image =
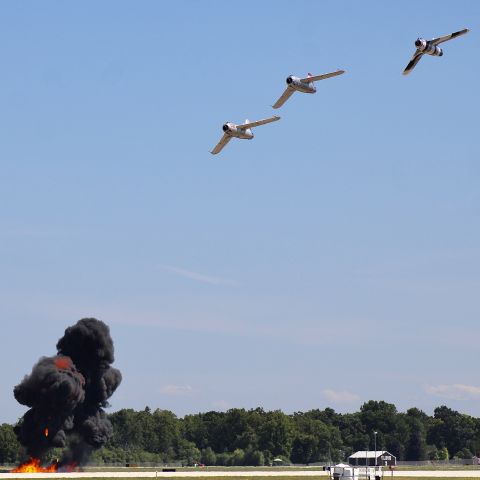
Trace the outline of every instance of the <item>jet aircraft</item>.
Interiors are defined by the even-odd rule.
[[[215,146],[211,152],[213,154],[218,154],[233,137],[241,139],[248,139],[250,140],[254,138],[254,136],[251,130],[252,128],[269,123],[280,120],[280,116],[273,116],[262,120],[251,122],[247,119],[244,124],[239,125],[229,122],[225,123],[222,128],[224,133],[219,143]]]
[[[438,46],[439,44],[465,34],[469,32],[468,28],[464,29],[451,34],[436,38],[429,41],[422,38],[418,38],[415,42],[416,50],[412,57],[412,58],[404,70],[402,75],[408,75],[414,68],[422,56],[426,54],[433,56],[443,56],[443,50]]]
[[[287,86],[285,90],[278,100],[271,106],[276,109],[282,106],[290,97],[296,90],[303,93],[315,93],[316,89],[314,82],[336,76],[346,72],[343,70],[339,70],[334,72],[313,76],[309,73],[307,77],[301,78],[291,75],[286,79]]]

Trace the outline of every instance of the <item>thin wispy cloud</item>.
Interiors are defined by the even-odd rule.
[[[170,384],[164,386],[160,389],[161,393],[170,396],[188,396],[192,395],[195,391],[190,385],[176,385]]]
[[[322,392],[325,399],[333,403],[349,404],[358,402],[360,399],[359,395],[353,393],[348,391],[339,391],[331,389],[326,389],[322,391]]]
[[[197,272],[189,270],[175,266],[167,265],[160,265],[160,268],[164,270],[179,276],[203,283],[213,285],[227,285],[234,286],[239,285],[235,281],[219,277],[212,276]]]
[[[470,385],[460,384],[441,384],[439,385],[427,385],[423,388],[427,394],[438,397],[451,400],[463,400],[480,399],[480,387]]]

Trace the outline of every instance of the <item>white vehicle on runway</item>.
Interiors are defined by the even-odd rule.
[[[280,116],[273,116],[262,120],[251,122],[247,119],[244,124],[239,124],[239,125],[229,122],[225,123],[222,128],[224,133],[219,143],[215,146],[211,152],[213,154],[218,154],[226,145],[233,137],[241,139],[246,139],[250,140],[254,138],[254,136],[251,130],[253,128],[262,125],[280,120]]]
[[[288,76],[286,80],[287,86],[285,90],[278,100],[271,106],[276,109],[282,106],[290,97],[295,91],[312,94],[317,92],[314,82],[318,81],[343,74],[345,70],[337,70],[337,71],[329,73],[313,76],[309,72],[306,78],[300,78],[292,75]]]
[[[443,50],[438,46],[439,44],[465,34],[469,32],[468,28],[464,29],[451,34],[436,38],[429,41],[422,38],[418,38],[415,42],[416,50],[410,61],[404,70],[402,75],[407,75],[414,69],[416,65],[424,54],[427,54],[433,56],[443,56]]]

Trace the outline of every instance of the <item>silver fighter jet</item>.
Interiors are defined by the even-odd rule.
[[[457,37],[465,34],[469,32],[468,28],[464,29],[451,34],[436,38],[429,41],[422,38],[418,38],[415,42],[416,50],[412,58],[404,70],[403,75],[409,74],[414,68],[422,56],[426,54],[433,56],[443,56],[443,50],[438,46],[439,44]]]
[[[253,122],[251,122],[247,119],[244,124],[237,125],[233,123],[229,122],[225,123],[222,128],[224,133],[219,143],[215,146],[211,152],[213,154],[218,154],[233,137],[241,139],[248,139],[250,140],[254,138],[254,136],[251,130],[252,128],[269,123],[280,120],[280,116],[272,116],[272,117],[265,119]]]
[[[313,76],[309,73],[307,77],[301,78],[294,76],[290,75],[286,80],[287,86],[285,90],[278,100],[271,106],[276,109],[282,106],[290,97],[296,90],[303,93],[315,93],[316,89],[314,83],[314,82],[336,76],[346,72],[343,70],[339,70],[334,72]]]

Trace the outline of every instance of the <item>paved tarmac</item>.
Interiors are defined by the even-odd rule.
[[[264,476],[273,477],[283,477],[287,476],[304,477],[327,477],[329,473],[317,470],[287,471],[289,470],[270,470],[238,471],[207,471],[203,470],[193,471],[164,472],[160,471],[121,471],[111,472],[107,471],[91,472],[67,472],[45,473],[0,473],[0,479],[36,478],[40,479],[53,478],[123,478],[153,478],[194,477],[260,477]],[[440,477],[449,478],[480,478],[480,469],[478,470],[448,470],[444,471],[434,470],[428,471],[424,470],[420,471],[402,471],[388,472],[384,472],[384,480],[392,480],[396,477],[403,477],[436,478]]]

